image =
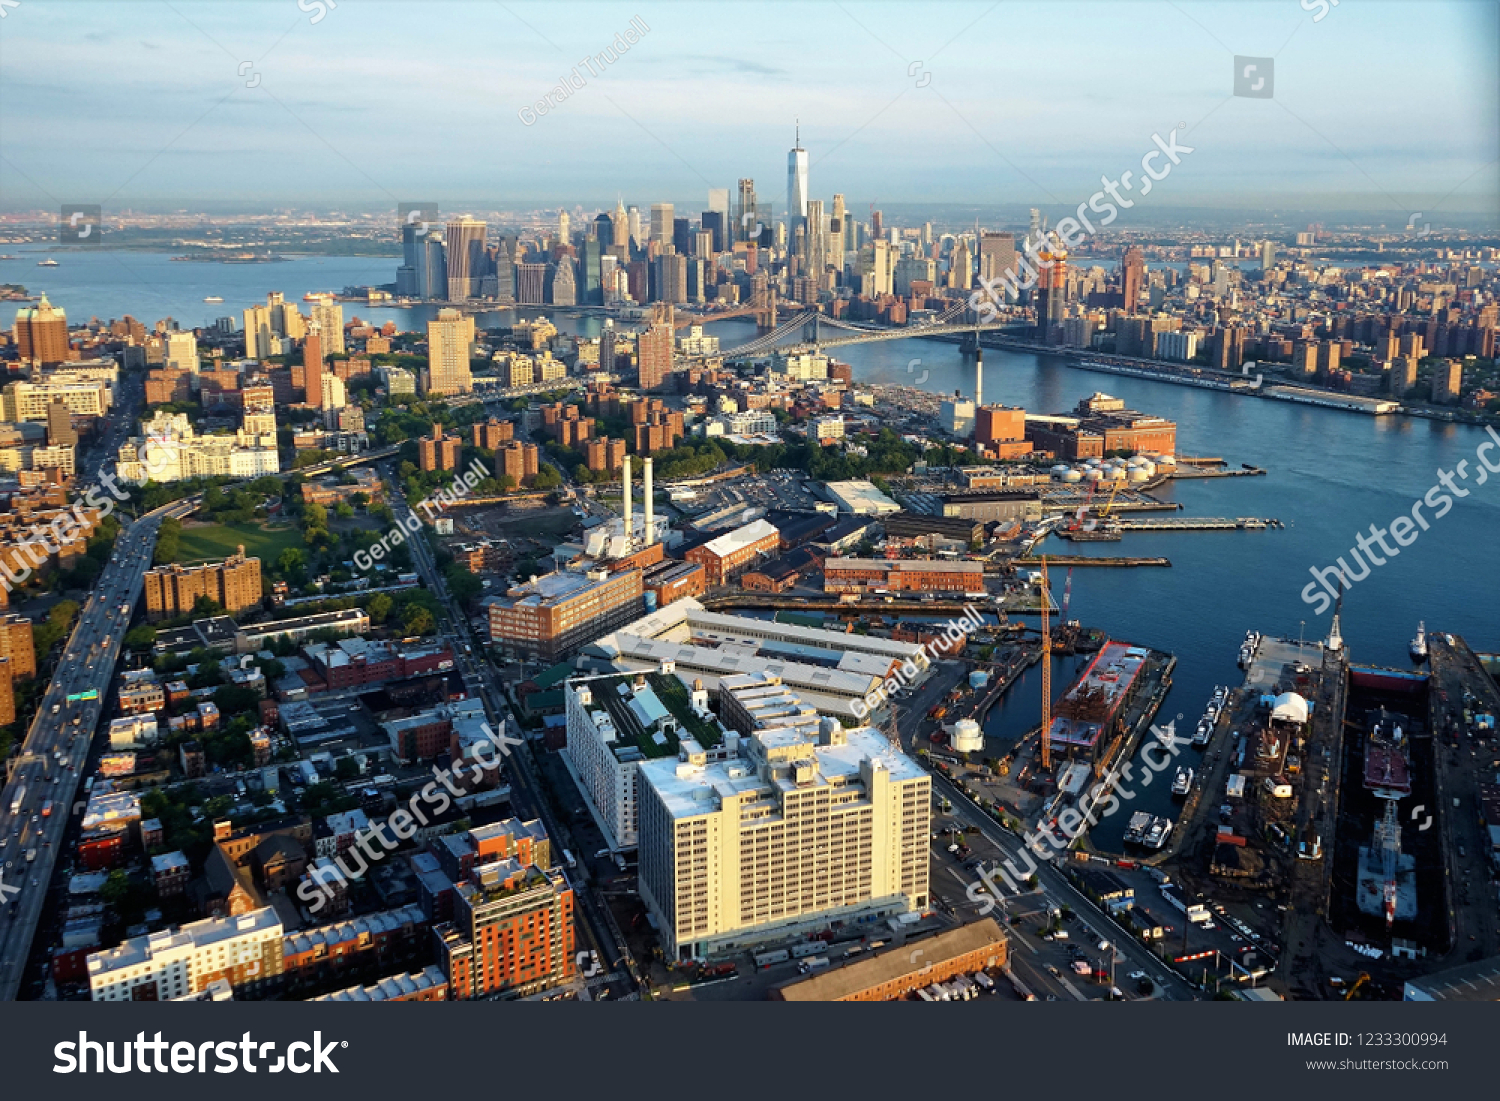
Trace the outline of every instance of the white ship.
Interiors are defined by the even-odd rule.
[[[1174,796],[1185,797],[1191,789],[1194,778],[1194,770],[1185,766],[1180,766],[1177,770],[1171,789]]]
[[[1159,850],[1165,846],[1171,835],[1175,824],[1172,819],[1163,816],[1154,818],[1146,833],[1142,843],[1148,848],[1155,850]]]
[[[206,296],[203,301],[206,303],[221,303],[225,300],[219,296]]]
[[[1155,818],[1146,812],[1135,812],[1130,818],[1125,832],[1124,839],[1127,843],[1144,844],[1144,839]]]
[[[1428,649],[1425,632],[1425,622],[1419,622],[1419,628],[1417,633],[1410,644],[1409,650],[1412,660],[1416,662],[1426,661],[1428,654]]]

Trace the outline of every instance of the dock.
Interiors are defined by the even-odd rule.
[[[1170,559],[1163,557],[1102,556],[1101,557],[1047,554],[1045,558],[1049,567],[1072,566],[1085,567],[1171,567]],[[1022,566],[1041,565],[1041,557],[1016,558],[1016,564]]]
[[[1240,517],[1236,518],[1171,516],[1173,517],[1142,517],[1117,520],[1109,526],[1122,531],[1141,531],[1145,532],[1168,531],[1259,530],[1285,528],[1284,522],[1274,518]]]

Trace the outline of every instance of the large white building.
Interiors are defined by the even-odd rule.
[[[167,333],[164,352],[164,366],[168,369],[188,372],[194,374],[198,373],[200,365],[196,335],[191,331],[178,331]]]
[[[310,326],[317,328],[320,338],[320,348],[324,356],[345,354],[345,333],[342,304],[331,300],[321,300],[311,306]]]
[[[86,961],[93,1001],[169,1000],[200,993],[213,981],[222,978],[233,987],[252,987],[281,975],[283,955],[283,926],[274,909],[268,907],[232,917],[213,918],[127,940],[115,948],[91,954]]]
[[[683,743],[697,752],[722,754],[738,739],[728,734],[709,710],[707,692],[695,689],[689,697],[686,687],[671,672],[641,673],[571,680],[565,687],[567,730],[565,758],[613,850],[634,848],[637,842],[637,770],[642,761],[676,753]]]
[[[121,446],[116,460],[119,479],[130,484],[165,483],[203,476],[226,476],[243,479],[279,473],[279,458],[275,433],[263,435],[241,430],[233,435],[197,436],[186,414],[169,414],[159,410],[150,422],[143,422],[144,436],[133,437]]]
[[[813,733],[800,718],[765,724],[738,743],[738,755],[715,761],[684,746],[676,756],[639,765],[639,889],[671,958],[681,960],[719,955],[828,928],[834,921],[855,922],[923,910],[929,905],[930,776],[870,727],[851,730],[826,717]]]
[[[471,350],[475,337],[475,320],[473,315],[466,315],[455,309],[441,309],[437,318],[428,322],[428,366],[422,370],[422,392],[443,395],[470,393],[473,389],[470,361]],[[455,282],[450,274],[450,287]]]
[[[72,415],[98,417],[108,416],[113,400],[113,384],[107,381],[53,374],[37,382],[17,381],[5,386],[3,418],[9,422],[46,421],[48,407],[55,401],[62,401]]]

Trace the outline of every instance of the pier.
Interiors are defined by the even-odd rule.
[[[1099,557],[1049,554],[1045,556],[1049,567],[1071,566],[1086,567],[1171,567],[1170,559],[1163,557],[1099,556]],[[1041,557],[1016,558],[1017,565],[1026,566],[1041,563]]]
[[[1241,517],[1237,518],[1172,516],[1174,517],[1145,517],[1119,520],[1110,525],[1122,531],[1195,531],[1218,530],[1258,530],[1284,528],[1285,524],[1274,518]]]

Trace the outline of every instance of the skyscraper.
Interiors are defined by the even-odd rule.
[[[607,250],[614,242],[614,234],[613,223],[609,214],[600,212],[593,221],[593,234],[599,245],[601,250]]]
[[[651,324],[637,338],[638,385],[643,390],[652,390],[660,388],[665,379],[671,374],[673,366],[674,328],[674,310],[669,303],[653,306]]]
[[[631,228],[628,216],[622,200],[617,199],[617,205],[611,217],[612,227],[612,246],[623,248],[627,250],[625,254],[628,258],[628,249],[631,242]]]
[[[995,232],[981,231],[979,241],[979,274],[981,279],[992,282],[1000,280],[1005,272],[1015,270],[1016,255],[1014,234],[1007,232]]]
[[[828,233],[827,260],[837,270],[841,283],[845,264],[845,254],[850,248],[847,231],[848,221],[844,195],[837,192],[833,197]]]
[[[968,290],[972,284],[973,260],[966,238],[960,238],[956,242],[950,257],[948,279],[948,286],[953,289]]]
[[[1263,272],[1268,271],[1274,268],[1276,261],[1276,249],[1273,241],[1267,240],[1262,242],[1260,251],[1261,267]]]
[[[561,244],[568,244],[570,241],[570,218],[566,210],[560,210],[558,217],[558,239]]]
[[[1044,251],[1038,255],[1041,261],[1039,275],[1036,287],[1036,338],[1039,343],[1053,343],[1060,339],[1057,330],[1061,326],[1065,311],[1067,290],[1067,276],[1066,253],[1061,252],[1053,253]]]
[[[448,294],[447,267],[443,237],[437,231],[432,231],[422,240],[418,255],[417,280],[417,297],[428,300],[442,300]]]
[[[800,146],[800,128],[799,124],[794,147],[788,152],[788,219],[787,230],[789,239],[794,238],[797,228],[805,224],[809,194],[809,164],[808,153]]]
[[[674,206],[670,203],[657,203],[650,206],[650,240],[664,244],[672,244],[674,227]]]
[[[584,241],[581,251],[581,277],[579,281],[579,303],[586,305],[603,305],[601,274],[602,244],[599,239],[592,237]],[[601,215],[602,222],[595,222],[601,232],[609,230],[610,225],[609,221]]]
[[[807,261],[804,274],[820,279],[827,261],[827,236],[824,219],[822,201],[809,199],[806,204],[805,235]]]
[[[734,240],[739,241],[749,240],[756,236],[755,225],[759,218],[754,180],[749,178],[743,178],[738,181],[738,201],[735,213]]]
[[[632,205],[627,212],[627,221],[630,248],[644,248],[645,240],[642,235],[641,218],[640,209]]]
[[[317,326],[321,337],[323,355],[344,355],[346,351],[343,312],[341,303],[326,300],[312,304],[311,317],[312,324]]]
[[[403,263],[397,270],[396,283],[396,293],[398,297],[415,297],[417,293],[417,274],[422,237],[418,226],[406,223],[401,229]]]
[[[1143,253],[1139,246],[1131,245],[1124,253],[1121,263],[1121,286],[1124,312],[1128,315],[1133,314],[1137,311],[1142,287],[1144,283],[1146,268]]]
[[[17,311],[13,331],[20,359],[32,365],[45,365],[64,362],[68,359],[69,347],[65,313],[61,308],[52,307],[44,293],[35,308],[22,308]]]
[[[440,311],[437,319],[428,322],[428,367],[423,370],[423,393],[454,394],[471,392],[473,387],[469,360],[470,350],[474,337],[474,319],[472,315],[466,316],[457,310],[446,308]]]
[[[251,359],[261,359],[270,355],[271,339],[273,335],[269,306],[257,305],[247,308],[243,312],[245,344],[245,357]]]
[[[323,407],[323,389],[322,382],[324,363],[320,331],[315,329],[307,334],[303,347],[304,391],[306,404],[319,408]]]
[[[487,224],[465,216],[446,225],[447,296],[450,301],[465,301],[479,294],[479,280],[482,273]]]

